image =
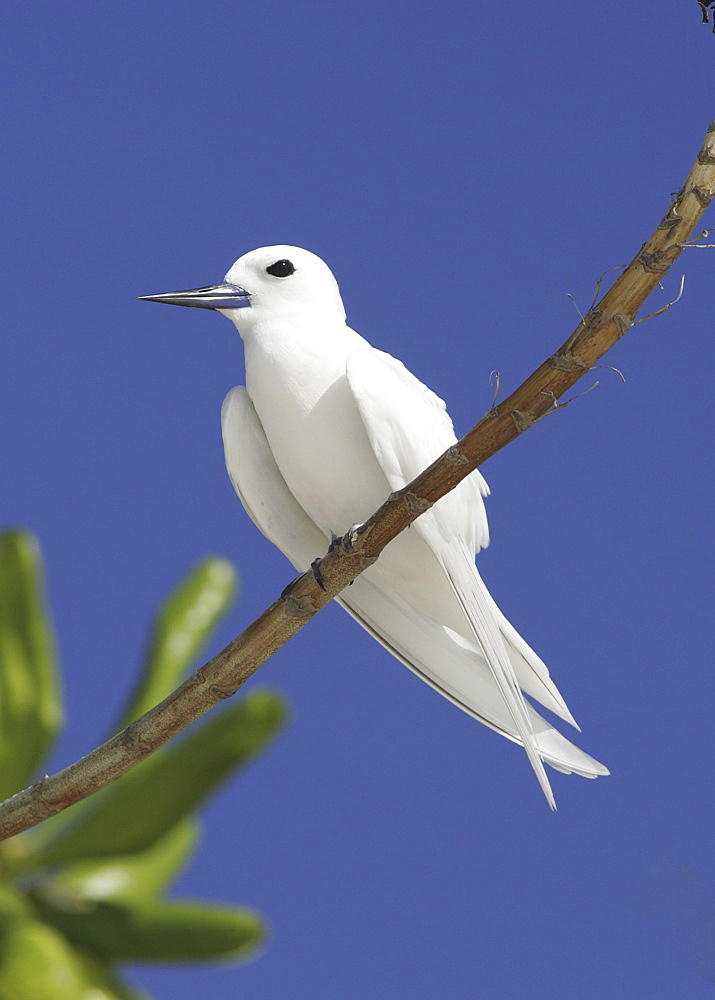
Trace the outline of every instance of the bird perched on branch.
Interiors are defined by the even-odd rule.
[[[374,348],[348,325],[336,280],[323,260],[304,249],[275,245],[249,252],[235,262],[220,285],[144,297],[151,301],[217,310],[234,322],[245,344],[246,386],[230,390],[221,410],[227,472],[250,519],[301,572],[353,523],[367,519],[393,491],[401,489],[457,441],[444,403],[394,358]],[[479,576],[474,557],[489,541],[484,499],[489,489],[477,470],[391,542],[375,564],[361,574],[336,600],[376,639],[431,686],[479,721],[524,747],[549,804],[556,805],[543,762],[561,771],[591,777],[609,773],[605,767],[564,738],[523,696],[529,695],[561,718],[577,726],[546,667],[501,613]]]

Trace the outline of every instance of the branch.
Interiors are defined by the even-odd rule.
[[[8,838],[37,824],[104,787],[174,737],[220,701],[233,695],[254,672],[360,573],[374,563],[385,546],[418,517],[491,456],[542,418],[566,392],[632,327],[638,310],[683,250],[715,192],[715,124],[713,120],[692,170],[653,234],[604,297],[588,312],[565,343],[501,404],[492,408],[464,437],[407,486],[390,496],[378,511],[358,529],[339,540],[319,563],[319,573],[310,571],[297,578],[263,614],[207,664],[200,668],[166,699],[93,752],[52,776],[47,776],[0,805],[0,839]]]

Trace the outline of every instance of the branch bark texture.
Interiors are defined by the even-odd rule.
[[[271,656],[366,568],[373,564],[388,543],[482,463],[538,421],[633,325],[637,312],[686,246],[715,192],[715,125],[713,120],[691,171],[652,235],[602,299],[586,315],[565,343],[504,401],[489,411],[465,436],[406,487],[390,496],[378,511],[355,532],[344,537],[320,562],[320,584],[312,571],[299,576],[261,616],[208,663],[200,668],[166,699],[93,752],[52,776],[45,777],[0,805],[0,839],[6,839],[37,824],[104,787],[178,734],[220,701],[231,696]]]

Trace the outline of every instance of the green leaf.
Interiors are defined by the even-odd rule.
[[[16,529],[0,534],[0,797],[4,798],[27,784],[43,760],[62,722],[62,711],[53,637],[43,598],[43,577],[40,550],[33,535]]]
[[[0,938],[8,927],[19,919],[26,918],[31,914],[29,904],[24,896],[18,891],[6,884],[0,884]]]
[[[100,991],[96,994],[90,994],[92,1000],[120,1000],[151,1000],[149,994],[127,983],[117,972],[115,968],[85,953],[80,956],[88,977],[92,982],[95,990]]]
[[[133,961],[169,962],[184,961],[200,961],[216,958],[241,958],[256,950],[266,934],[260,917],[251,910],[187,902],[147,903],[130,907],[101,902],[85,904],[83,909],[65,909],[39,904],[38,913],[70,941],[105,962]]]
[[[24,649],[16,632],[7,626],[0,629],[0,798],[5,799],[24,787],[28,782],[38,755],[38,741],[41,737],[41,730],[32,725],[35,699],[30,666]]]
[[[237,589],[237,575],[228,560],[216,557],[207,557],[199,562],[165,601],[156,614],[145,664],[136,690],[116,727],[117,732],[158,703],[176,688],[234,599]],[[82,817],[96,812],[97,800],[92,797],[46,821],[33,836],[35,855],[39,854],[44,844],[57,840],[70,828],[78,824]]]
[[[210,557],[201,561],[184,579],[163,604],[155,618],[144,669],[137,689],[123,715],[119,729],[123,728],[165,698],[178,684],[198,656],[218,624],[234,601],[237,590],[237,575],[228,560],[216,557]]]
[[[42,885],[42,894],[51,899],[69,898],[78,901],[95,900],[132,902],[152,898],[165,890],[184,868],[197,843],[199,832],[198,823],[190,816],[178,822],[168,833],[147,850],[130,855],[120,856],[97,862],[79,862],[68,866]]]
[[[0,938],[0,1000],[115,1000],[113,994],[97,988],[80,956],[60,933],[43,923],[35,920],[24,920],[13,923]]]
[[[168,832],[179,820],[193,810],[236,768],[243,765],[265,747],[276,734],[286,715],[284,701],[268,690],[255,690],[240,703],[216,714],[182,740],[153,755],[95,797],[96,808],[91,814],[82,814],[76,826],[63,830],[61,838],[47,847],[41,859],[45,865],[101,857],[108,857],[145,850]]]

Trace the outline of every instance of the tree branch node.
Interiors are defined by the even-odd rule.
[[[603,317],[603,310],[596,308],[592,306],[583,318],[582,316],[581,322],[557,353],[561,355],[571,354],[573,346],[582,339],[586,334],[589,327],[593,329]],[[599,288],[603,275],[599,279],[596,287]]]
[[[302,575],[293,580],[285,589],[281,595],[281,600],[284,605],[284,612],[287,617],[294,619],[307,619],[311,617],[314,610],[310,602],[301,596],[295,596],[291,591],[302,579]],[[326,589],[318,576],[320,566],[316,567],[316,563],[319,564],[321,560],[315,560],[311,567],[316,580],[323,590]]]
[[[433,505],[433,502],[421,497],[410,491],[400,495],[406,502],[411,514],[415,515],[419,515],[430,509]],[[457,464],[468,464],[467,460]],[[448,459],[454,463],[454,459]]]
[[[584,362],[577,358],[569,351],[562,353],[558,352],[552,356],[549,360],[552,367],[558,370],[566,372],[573,372],[579,370],[585,370],[588,366]]]
[[[217,703],[228,698],[233,696],[236,692],[237,686],[223,687],[215,685],[210,685],[208,690],[214,698]]]
[[[654,253],[640,253],[637,259],[645,271],[653,273],[665,273],[669,268],[670,264],[662,259],[665,255],[666,251],[658,251]]]
[[[632,318],[623,314],[614,314],[613,319],[617,329],[619,339],[625,335],[630,330],[634,324]]]
[[[469,459],[465,456],[462,453],[458,446],[454,445],[445,452],[445,460],[456,465],[463,465],[468,463]]]
[[[666,230],[670,231],[678,225],[683,222],[683,218],[675,212],[675,206],[679,199],[675,201],[657,227],[658,230]]]
[[[187,679],[185,683],[189,683],[195,686],[202,686],[207,683],[206,664],[204,664],[192,673]]]
[[[700,203],[704,208],[708,207],[713,197],[713,191],[699,186],[695,185],[691,190]]]
[[[510,416],[511,416],[517,431],[520,434],[527,430],[535,424],[539,418],[522,411],[514,409],[510,411]]]
[[[54,802],[48,799],[45,794],[45,787],[50,777],[45,773],[32,787],[39,803],[38,812],[43,813],[45,819],[55,815],[64,808],[64,804],[60,801]]]
[[[145,738],[141,731],[138,733],[134,730],[133,725],[129,725],[121,734],[121,745],[127,750],[131,752],[138,751],[141,757],[150,754],[155,748],[155,744],[150,740]]]

